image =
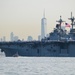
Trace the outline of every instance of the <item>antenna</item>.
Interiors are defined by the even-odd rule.
[[[62,20],[60,15],[60,19],[57,21],[55,22],[58,22],[60,25],[60,30],[61,28],[61,23],[64,22],[66,22]]]
[[[73,28],[75,18],[73,17],[72,16],[72,11],[71,13],[71,18],[67,18],[70,20],[71,20],[72,30]]]
[[[43,16],[45,19],[45,10],[44,8]]]
[[[71,19],[72,17],[72,11],[71,13]]]

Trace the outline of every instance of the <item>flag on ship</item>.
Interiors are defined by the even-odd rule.
[[[71,27],[71,25],[67,23],[65,23],[65,27]]]

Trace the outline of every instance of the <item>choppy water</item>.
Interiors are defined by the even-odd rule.
[[[75,75],[75,58],[73,57],[74,58],[65,57],[67,58],[63,57],[58,57],[60,58],[56,57],[0,57],[0,75]]]

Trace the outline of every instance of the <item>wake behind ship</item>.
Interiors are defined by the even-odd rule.
[[[62,29],[61,26],[62,23],[66,21],[64,21],[61,19],[61,15],[60,18],[57,22],[59,23],[57,25],[56,23],[56,28],[54,28],[53,32],[49,33],[49,36],[48,37],[44,37],[41,41],[29,41],[31,42],[27,41],[23,42],[24,41],[10,42],[0,42],[1,53],[2,52],[4,52],[7,57],[20,56],[39,56],[39,57],[43,56],[46,57],[44,56],[59,57],[75,57],[75,31],[74,27],[73,27],[75,23],[74,21],[75,19],[72,15],[72,12],[71,14],[71,18],[68,19],[72,21],[71,22],[72,28],[71,28],[69,33],[67,33],[67,30]],[[68,26],[70,25],[68,23],[64,23]]]

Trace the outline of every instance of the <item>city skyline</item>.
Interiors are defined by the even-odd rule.
[[[44,8],[46,13],[44,14],[47,16],[45,16],[47,20],[47,34],[52,31],[55,26],[56,22],[56,20],[58,20],[61,14],[63,20],[64,20],[70,23],[70,21],[68,21],[69,16],[70,18],[70,13],[73,12],[74,17],[75,15],[75,10],[74,8],[75,4],[74,6],[75,1],[73,0],[66,1],[64,0],[55,0],[57,1],[53,0],[14,0],[16,1],[12,0],[0,0],[0,38],[4,36],[8,37],[5,39],[9,40],[10,39],[9,34],[10,36],[10,32],[12,32],[16,34],[17,34],[17,37],[18,35],[20,39],[25,38],[23,39],[28,39],[26,38],[30,35],[35,39],[37,39],[39,34],[40,36],[41,34],[41,20],[43,16],[43,12]]]

